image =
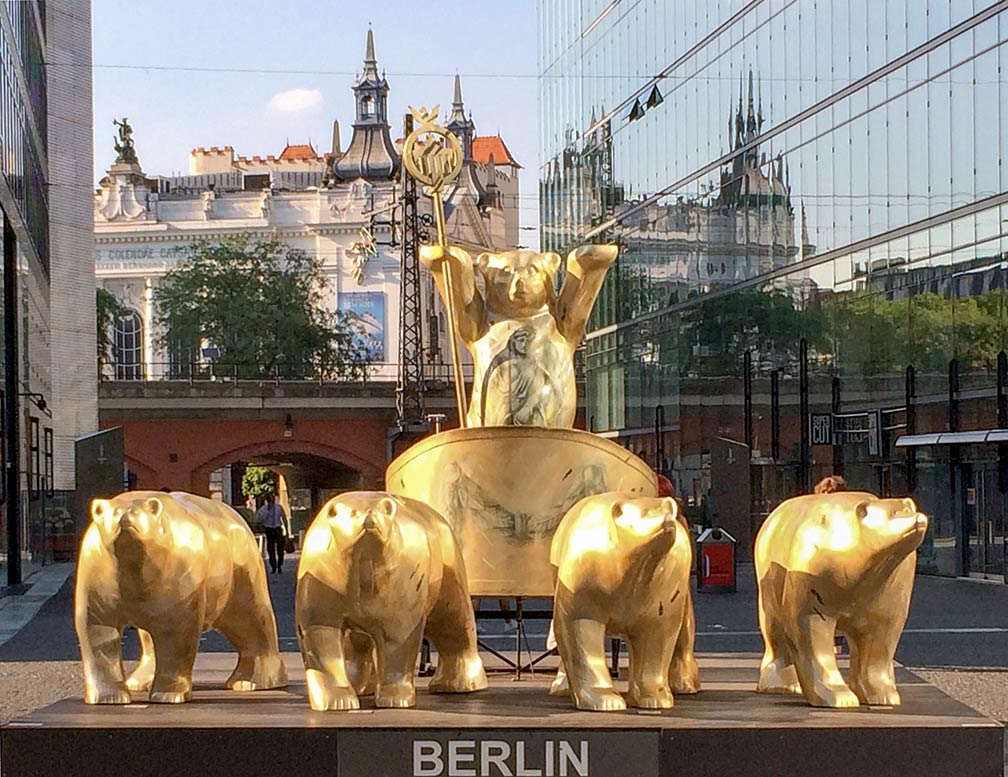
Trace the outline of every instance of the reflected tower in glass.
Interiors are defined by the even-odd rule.
[[[1008,451],[993,432],[1008,425],[1006,259],[1008,112],[1008,3],[956,0],[762,0],[539,0],[541,245],[562,253],[583,242],[616,241],[622,250],[597,304],[585,346],[586,422],[593,431],[616,439],[670,477],[693,520],[729,526],[746,546],[771,507],[829,474],[842,474],[851,486],[885,494],[913,494],[933,523],[920,555],[921,569],[947,574],[1004,575]],[[748,478],[737,466],[738,455],[748,456]]]

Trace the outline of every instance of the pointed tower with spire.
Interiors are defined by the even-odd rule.
[[[353,126],[353,135],[347,150],[332,166],[336,179],[347,181],[363,178],[367,180],[387,180],[393,178],[398,171],[399,159],[390,135],[390,127],[387,116],[387,98],[389,87],[384,75],[378,72],[373,33],[369,25],[367,37],[364,67],[353,88],[356,106],[356,114]]]
[[[475,125],[470,116],[466,117],[463,103],[460,80],[460,76],[456,74],[454,78],[454,93],[451,113],[445,127],[458,137],[462,150],[464,160],[470,160],[472,156],[472,142],[475,135]]]

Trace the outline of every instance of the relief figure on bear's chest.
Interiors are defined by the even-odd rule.
[[[452,298],[458,321],[458,333],[473,356],[474,370],[472,396],[466,416],[468,426],[517,426],[572,427],[577,410],[573,356],[585,333],[585,324],[606,273],[618,254],[616,246],[596,245],[579,248],[567,257],[565,281],[558,295],[555,290],[561,259],[556,253],[541,253],[521,250],[481,254],[474,260],[464,251],[455,247],[423,246],[420,258],[431,271],[445,300],[447,293],[444,277],[446,263],[450,263],[452,278]],[[482,290],[476,285],[476,270],[484,285]]]
[[[553,426],[555,420],[566,411],[566,369],[573,369],[569,351],[555,338],[555,326],[548,312],[538,318],[549,318],[545,323],[534,318],[524,322],[505,321],[493,324],[485,343],[491,348],[498,347],[482,374],[480,385],[474,391],[474,397],[479,396],[479,426]],[[503,347],[497,346],[503,339]]]

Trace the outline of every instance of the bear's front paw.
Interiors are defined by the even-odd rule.
[[[790,664],[784,665],[780,658],[763,667],[757,687],[757,692],[766,693],[800,695],[802,692],[794,666]]]
[[[698,693],[700,689],[699,669],[695,658],[692,655],[674,663],[671,672],[672,689],[677,694],[685,694],[690,695]]]
[[[321,711],[331,710],[336,711],[351,711],[360,709],[359,699],[352,689],[346,688],[337,688],[330,691],[320,698],[318,694],[309,694],[309,700],[312,710]]]
[[[668,709],[674,707],[674,699],[670,689],[666,687],[660,687],[645,689],[632,683],[628,695],[631,705],[641,709]]]
[[[392,684],[379,684],[375,694],[375,706],[379,708],[406,708],[415,706],[415,690],[412,684],[404,682]]]
[[[191,698],[191,692],[187,690],[156,691],[152,690],[149,696],[150,702],[164,704],[178,704],[188,702]]]
[[[134,693],[146,691],[150,689],[153,679],[153,670],[149,673],[134,672],[126,681],[126,686],[129,691]]]
[[[478,691],[489,687],[482,661],[477,655],[473,657],[453,659],[441,658],[436,671],[428,686],[428,690],[433,693],[462,693]]]
[[[338,711],[358,710],[360,706],[358,697],[352,688],[337,685],[330,676],[316,669],[308,669],[306,673],[306,683],[310,707],[314,710],[319,711],[333,710]]]
[[[583,246],[577,249],[573,255],[573,260],[581,269],[586,271],[603,269],[607,268],[615,261],[619,251],[618,246],[602,244]]]
[[[241,661],[226,683],[226,687],[236,692],[246,692],[287,687],[287,671],[282,659],[279,655],[258,656],[251,662]]]
[[[829,686],[817,683],[815,688],[806,697],[810,704],[818,707],[843,708],[855,708],[859,706],[858,697],[847,686]]]
[[[626,703],[620,694],[613,689],[600,689],[586,689],[573,692],[574,702],[578,709],[593,711],[625,711]]]
[[[570,692],[567,675],[562,665],[558,671],[550,687],[549,694],[555,696],[568,696]]]
[[[444,247],[439,245],[421,245],[419,253],[419,259],[426,267],[430,268],[445,258],[447,253]]]
[[[899,706],[901,702],[901,696],[895,685],[887,682],[880,682],[872,684],[863,684],[852,681],[851,688],[860,701],[870,706]]]
[[[125,689],[101,690],[92,688],[88,688],[85,695],[85,703],[90,704],[117,704],[119,705],[130,704],[132,700],[129,691]]]

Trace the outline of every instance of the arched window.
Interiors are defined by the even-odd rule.
[[[128,311],[123,315],[116,318],[114,326],[114,346],[115,374],[117,380],[142,380],[144,371],[143,366],[143,325],[139,314],[135,311]]]
[[[372,96],[363,96],[361,103],[361,112],[362,118],[367,119],[372,117],[374,104]]]

